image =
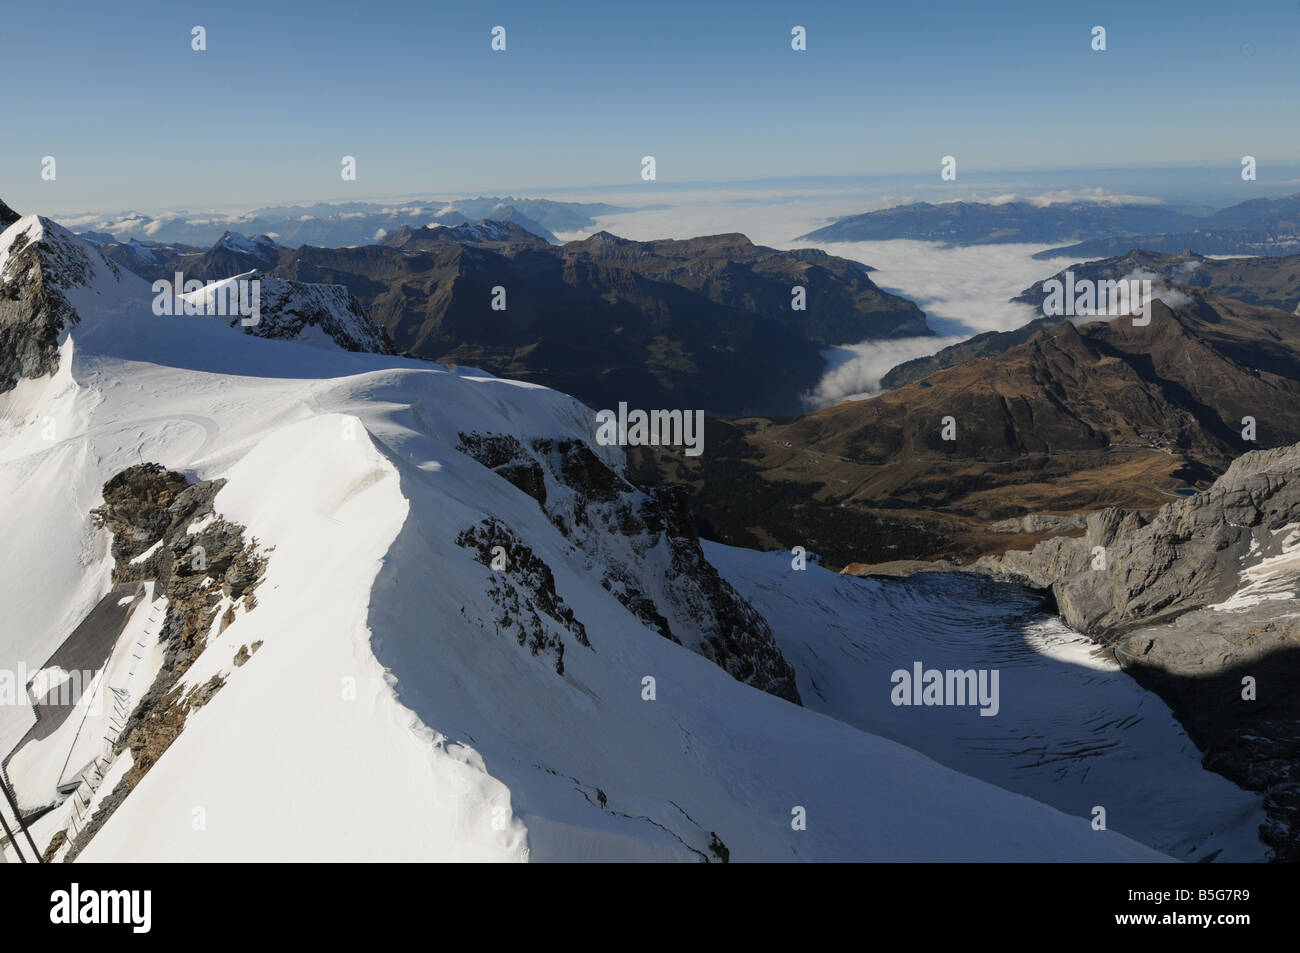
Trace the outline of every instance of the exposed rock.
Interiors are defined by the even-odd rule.
[[[144,464],[121,471],[106,482],[103,488],[104,503],[90,512],[97,528],[107,528],[113,536],[112,552],[117,564],[114,582],[127,581],[131,578],[144,578],[142,571],[132,568],[130,562],[162,537],[175,518],[170,507],[190,485],[184,475],[166,470],[159,464]],[[115,578],[120,571],[125,578]]]
[[[492,620],[497,630],[513,634],[519,645],[528,647],[534,656],[545,652],[553,656],[556,674],[563,675],[565,645],[561,632],[567,632],[582,646],[591,648],[585,628],[557,592],[550,568],[523,543],[499,520],[490,518],[458,535],[456,544],[473,550],[482,564],[496,570],[486,593],[501,610],[501,615]]]
[[[255,271],[235,276],[227,281],[211,282],[201,289],[181,296],[186,306],[202,305],[201,314],[234,314],[229,324],[255,336],[283,340],[298,338],[308,327],[317,329],[347,351],[392,354],[393,348],[388,333],[375,324],[357,298],[342,284],[314,283],[261,276]],[[236,314],[229,299],[234,297],[234,280],[257,281],[258,310],[256,323],[244,325],[247,316]],[[251,292],[238,292],[239,304],[251,303]]]
[[[264,576],[267,559],[256,539],[244,540],[245,528],[220,518],[213,510],[213,501],[225,481],[219,480],[189,484],[186,478],[155,463],[144,463],[115,474],[103,487],[104,503],[91,511],[94,524],[113,533],[114,582],[154,579],[155,593],[168,599],[161,635],[164,651],[162,666],[151,687],[128,716],[113,753],[130,748],[132,764],[116,787],[104,799],[89,824],[78,833],[65,859],[73,860],[180,734],[190,711],[207,703],[225,682],[215,675],[202,685],[186,690],[181,679],[206,646],[208,635],[220,614],[222,631],[233,617],[234,604],[242,599],[246,610],[254,608],[253,592]],[[244,646],[236,667],[252,655]]]
[[[246,329],[249,334],[269,338],[295,338],[310,326],[318,328],[344,349],[350,351],[391,354],[393,347],[388,332],[376,325],[358,299],[342,284],[315,284],[264,277],[260,279],[261,319],[257,324]]]
[[[723,863],[729,863],[729,859],[730,851],[722,841],[717,836],[715,832],[710,832],[711,840],[709,846],[709,850]]]
[[[765,620],[727,583],[704,557],[683,489],[677,487],[639,488],[605,463],[581,440],[534,439],[528,447],[512,436],[461,433],[459,449],[491,469],[535,500],[550,520],[585,556],[589,568],[598,574],[604,587],[651,630],[708,658],[738,680],[799,704],[794,670],[784,658]]]
[[[1110,507],[1088,517],[1084,536],[1047,540],[1028,552],[1017,551],[978,560],[977,568],[1053,591],[1063,616],[1070,625],[1100,635],[1115,635],[1136,624],[1171,620],[1182,613],[1224,600],[1240,587],[1239,573],[1248,558],[1274,545],[1273,535],[1290,523],[1300,522],[1300,449],[1300,444],[1239,456],[1209,490],[1163,507],[1149,524],[1141,515]],[[1105,569],[1094,569],[1100,551],[1104,551]]]
[[[1031,514],[1017,518],[1010,518],[998,521],[990,525],[989,530],[996,533],[1038,533],[1086,528],[1086,517],[1078,515]]]
[[[782,251],[754,245],[741,235],[720,235],[680,241],[632,242],[605,233],[553,247],[507,227],[475,228],[399,231],[390,243],[352,248],[299,248],[283,251],[274,275],[301,281],[345,283],[392,338],[398,351],[410,356],[480,368],[502,377],[544,384],[599,408],[625,401],[632,407],[699,409],[720,414],[797,413],[802,407],[798,394],[814,386],[825,371],[821,348],[868,339],[929,334],[922,311],[913,303],[877,288],[863,265],[814,250]],[[509,307],[484,321],[484,308],[498,286],[509,289]],[[791,311],[791,287],[807,288],[806,310]]]
[[[43,855],[43,862],[48,863],[53,862],[59,851],[67,841],[67,835],[65,830],[60,829],[52,837]],[[4,210],[3,203],[0,203],[0,218]]]
[[[20,377],[39,377],[51,374],[58,368],[58,345],[63,330],[81,320],[64,293],[72,287],[90,282],[100,268],[117,276],[117,268],[65,229],[44,218],[31,216],[11,221],[0,235],[0,393],[12,388]],[[14,213],[6,206],[0,209],[0,218]]]

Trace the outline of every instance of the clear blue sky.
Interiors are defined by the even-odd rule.
[[[460,191],[510,192],[637,183],[641,155],[656,156],[660,182],[937,170],[938,157],[953,153],[968,172],[1300,155],[1300,2],[1148,2],[742,2],[646,0],[476,2],[118,2],[90,2],[6,3],[2,15],[5,88],[0,95],[0,196],[18,208],[89,210],[242,204]],[[345,153],[358,157],[358,181],[342,182],[338,164]],[[1108,29],[1108,52],[1090,51],[1090,29],[1098,23]],[[507,27],[508,51],[490,51],[490,28]],[[789,49],[795,23],[808,29],[808,52]],[[57,157],[57,182],[39,180],[44,155]],[[207,28],[207,52],[190,50],[193,25]]]

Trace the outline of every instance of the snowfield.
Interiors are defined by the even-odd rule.
[[[154,460],[197,481],[224,477],[215,512],[245,526],[269,555],[256,606],[210,638],[184,683],[227,679],[80,854],[83,860],[718,860],[1152,860],[1240,841],[1228,817],[1194,815],[1183,837],[1153,816],[1092,830],[1090,789],[1067,767],[1079,796],[1061,797],[1041,771],[1018,783],[1016,751],[978,757],[971,738],[937,742],[933,722],[890,720],[880,666],[943,659],[927,638],[925,616],[890,601],[872,583],[811,572],[780,581],[779,558],[708,547],[709,555],[766,616],[798,675],[804,708],[740,683],[699,653],[660,636],[601,585],[587,558],[528,495],[457,448],[462,432],[585,441],[606,464],[621,466],[621,450],[596,445],[592,410],[549,389],[330,344],[251,337],[222,317],[154,317],[149,286],[47,221],[26,217],[0,237],[6,249],[19,229],[32,240],[76,245],[92,272],[64,290],[81,319],[61,336],[58,371],[0,393],[1,667],[37,670],[110,588],[109,536],[89,520],[106,480],[127,467]],[[551,569],[555,591],[585,628],[591,647],[568,641],[562,670],[494,628],[493,572],[456,538],[489,517],[500,521]],[[1071,692],[1062,719],[1093,717],[1112,701],[1156,723],[1151,735],[1126,736],[1128,770],[1107,760],[1106,795],[1122,801],[1121,780],[1146,779],[1133,797],[1217,798],[1244,823],[1258,806],[1217,777],[1193,770],[1186,745],[1151,766],[1137,762],[1176,731],[1156,698],[1083,668],[1038,691]],[[979,726],[998,738],[1027,729],[1022,708],[1045,712],[1043,697],[1027,703],[1004,684],[1003,714]],[[29,705],[0,706],[0,755],[32,724]],[[35,823],[40,848],[69,820],[67,801]],[[98,804],[131,764],[124,753],[96,794]],[[36,766],[13,783],[28,798],[44,783]],[[258,642],[262,646],[240,667],[235,654]]]

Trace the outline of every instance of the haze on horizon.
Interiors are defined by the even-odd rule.
[[[5,11],[10,82],[0,174],[4,199],[17,208],[47,212],[275,204],[420,194],[556,194],[591,188],[640,190],[651,202],[656,186],[892,175],[937,183],[939,157],[956,155],[961,177],[1016,178],[1017,170],[1126,167],[1199,161],[1222,169],[1225,185],[1242,154],[1260,158],[1260,188],[1286,189],[1268,161],[1300,156],[1300,133],[1289,123],[1300,11],[1297,5],[1225,9],[1211,3],[1091,4],[1085,13],[1016,1],[992,9],[948,2],[901,9],[771,2],[708,8],[672,0],[648,6],[503,3],[489,11],[437,9],[405,0],[366,7],[324,0],[309,17],[240,0],[227,4],[140,2],[125,10],[78,2]],[[639,181],[644,155],[656,156],[657,182]],[[341,180],[340,159],[356,156],[357,180]],[[1090,49],[1095,25],[1107,29],[1107,50]],[[491,29],[506,27],[506,50],[491,50]],[[807,50],[791,50],[791,29],[807,30]],[[58,160],[56,181],[40,178],[45,156]],[[205,29],[206,50],[191,49],[195,25]]]

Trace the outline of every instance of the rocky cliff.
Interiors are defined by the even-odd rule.
[[[724,580],[704,556],[682,491],[674,488],[640,489],[599,459],[584,442],[571,440],[534,439],[528,447],[512,435],[461,433],[459,449],[534,499],[561,533],[572,542],[602,586],[654,631],[705,656],[741,682],[799,704],[794,668],[785,660],[765,619]],[[577,643],[590,647],[579,623],[577,630],[549,581],[550,571],[517,543],[503,526],[485,526],[462,534],[461,544],[479,551],[482,562],[489,563],[493,547],[501,547],[504,576],[499,602],[521,645],[528,643],[536,654],[545,649],[556,653],[557,672],[562,672],[563,632],[544,637],[539,612],[574,634]],[[523,589],[527,605],[521,605],[516,590]]]

